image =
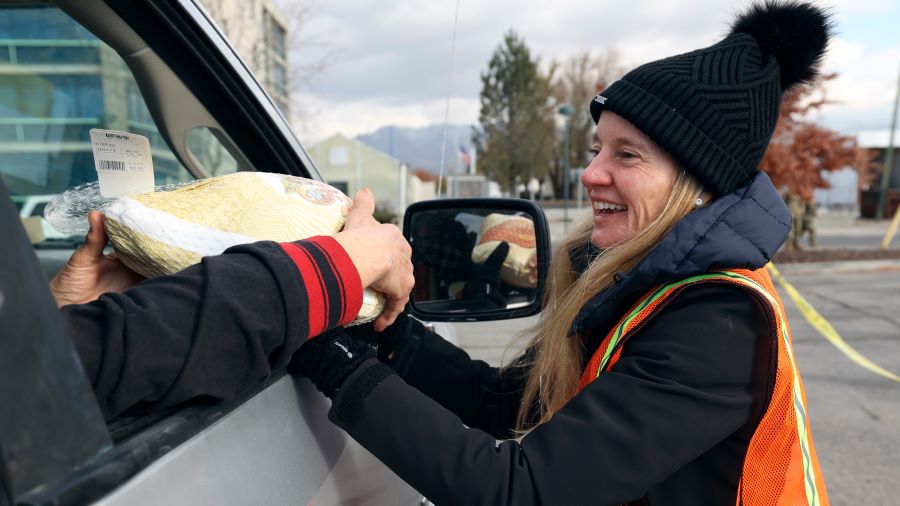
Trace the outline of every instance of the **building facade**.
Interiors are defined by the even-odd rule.
[[[187,181],[192,177],[179,163],[160,135],[131,73],[119,55],[58,9],[49,5],[27,8],[0,8],[0,173],[14,198],[60,193],[70,187],[97,179],[89,133],[92,128],[126,131],[147,136],[150,142],[157,185]]]
[[[131,71],[120,55],[51,3],[0,5],[0,175],[22,217],[42,216],[44,208],[53,196],[72,187],[98,180],[89,131],[94,128],[129,132],[147,137],[150,143],[155,185],[166,185],[190,182],[196,177],[180,163],[161,134]],[[238,164],[207,127],[197,127],[185,133],[189,149],[206,175],[214,176],[236,171]],[[63,237],[52,233],[44,220],[45,238]]]
[[[288,52],[289,32],[287,19],[271,0],[201,0],[207,11],[220,27],[244,61],[265,87],[286,118],[290,118],[290,78],[288,60]]]
[[[348,195],[353,196],[360,188],[370,188],[375,195],[377,207],[399,214],[403,213],[407,205],[417,201],[435,198],[435,181],[419,171],[412,171],[401,161],[364,143],[347,137],[340,134],[336,134],[312,146],[308,150],[325,180]]]
[[[891,147],[891,132],[887,130],[867,130],[859,133],[858,138],[859,147],[871,149],[874,155],[867,172],[879,175],[874,181],[864,180],[860,190],[860,213],[862,217],[869,218],[876,217],[879,202],[883,203],[882,216],[890,218],[900,206],[900,132],[896,133],[893,140],[893,152],[890,176],[887,182],[887,191],[882,200],[881,195],[882,175],[885,168],[888,148]]]

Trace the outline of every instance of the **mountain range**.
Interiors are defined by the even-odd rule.
[[[435,124],[417,128],[385,126],[371,133],[357,136],[358,140],[398,159],[404,162],[412,169],[420,168],[435,173],[439,171],[441,163],[441,149],[444,139],[444,124]],[[465,171],[460,148],[465,147],[470,156],[473,148],[471,140],[472,125],[452,124],[447,126],[447,131],[444,166],[447,174],[456,174]]]

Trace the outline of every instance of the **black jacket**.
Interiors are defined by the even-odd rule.
[[[201,263],[176,274],[148,280],[122,293],[107,294],[88,304],[62,307],[72,338],[105,416],[111,419],[124,412],[137,413],[158,410],[194,399],[229,400],[269,377],[273,371],[283,368],[308,337],[353,319],[361,304],[362,290],[352,261],[332,238],[320,237],[294,243],[310,255],[290,257],[282,244],[263,242],[230,248],[222,255],[204,258]],[[309,293],[313,292],[318,304],[309,305]]]
[[[748,292],[736,286],[709,283],[688,287],[627,341],[618,362],[572,399],[552,419],[516,442],[510,438],[526,371],[514,366],[504,375],[432,334],[417,329],[392,366],[401,374],[388,374],[384,365],[371,360],[345,381],[330,414],[333,420],[413,486],[437,504],[545,505],[638,504],[733,504],[748,442],[770,396],[770,375],[777,350],[772,339],[770,313]],[[657,284],[722,267],[761,267],[785,238],[790,216],[767,177],[761,174],[748,186],[683,219],[646,260],[589,303],[574,324],[577,331],[604,336],[635,299]]]
[[[229,400],[266,379],[273,371],[283,367],[307,338],[352,320],[362,305],[362,290],[358,272],[346,252],[331,237],[317,237],[293,243],[262,242],[235,247],[218,256],[204,258],[202,262],[179,273],[142,282],[124,293],[106,294],[90,304],[65,306],[60,315],[2,178],[0,182],[0,321],[5,352],[0,359],[6,370],[16,371],[16,362],[41,362],[41,367],[51,369],[61,361],[76,367],[79,359],[62,350],[71,349],[66,340],[72,341],[104,415],[109,419],[127,411],[134,413],[158,410],[193,399]],[[42,389],[44,381],[30,370],[15,381],[18,388]],[[74,378],[54,378],[72,385],[72,392],[78,392],[79,384]],[[13,412],[20,416],[26,407],[17,405]],[[35,347],[54,352],[37,353]]]

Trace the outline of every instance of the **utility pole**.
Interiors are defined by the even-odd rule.
[[[900,73],[898,73],[898,81],[897,90],[891,124],[891,130],[889,138],[889,143],[885,157],[885,164],[882,181],[882,190],[880,196],[880,204],[878,209],[879,215],[879,219],[883,208],[886,194],[889,183],[889,179],[893,161],[894,136],[896,125],[898,106],[900,102]],[[887,250],[900,224],[900,205],[898,205],[891,223],[883,239],[881,246],[881,250]]]
[[[893,112],[891,119],[891,128],[889,136],[889,143],[885,154],[885,158],[881,181],[881,190],[879,196],[878,206],[876,210],[876,219],[881,220],[884,215],[884,209],[886,202],[886,196],[889,186],[893,160],[894,134],[895,133],[898,107],[900,103],[900,72],[898,72],[898,81]]]
[[[565,119],[564,134],[563,165],[563,182],[562,186],[563,194],[564,218],[563,217],[564,227],[564,233],[567,233],[569,219],[568,214],[569,184],[570,184],[569,169],[569,142],[571,118],[574,113],[574,109],[569,104],[564,104],[556,111]]]
[[[402,217],[405,213],[408,203],[407,186],[409,173],[407,164],[402,162],[399,164],[399,202],[400,206],[398,214]]]
[[[363,188],[362,175],[362,167],[360,157],[360,152],[359,147],[360,141],[353,139],[354,147],[355,171],[356,187],[352,193],[354,194]]]

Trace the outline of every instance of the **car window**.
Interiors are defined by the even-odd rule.
[[[57,8],[45,5],[23,8],[19,2],[16,6],[0,5],[0,173],[23,217],[38,215],[52,196],[70,187],[97,179],[88,131],[93,128],[119,130],[144,135],[150,140],[156,185],[191,181],[194,177],[179,161],[161,136],[130,71],[118,54]],[[237,164],[224,149],[215,135],[203,127],[190,133],[190,146],[199,163],[210,174],[217,175],[237,171]],[[52,238],[60,235],[45,223],[43,229]]]

